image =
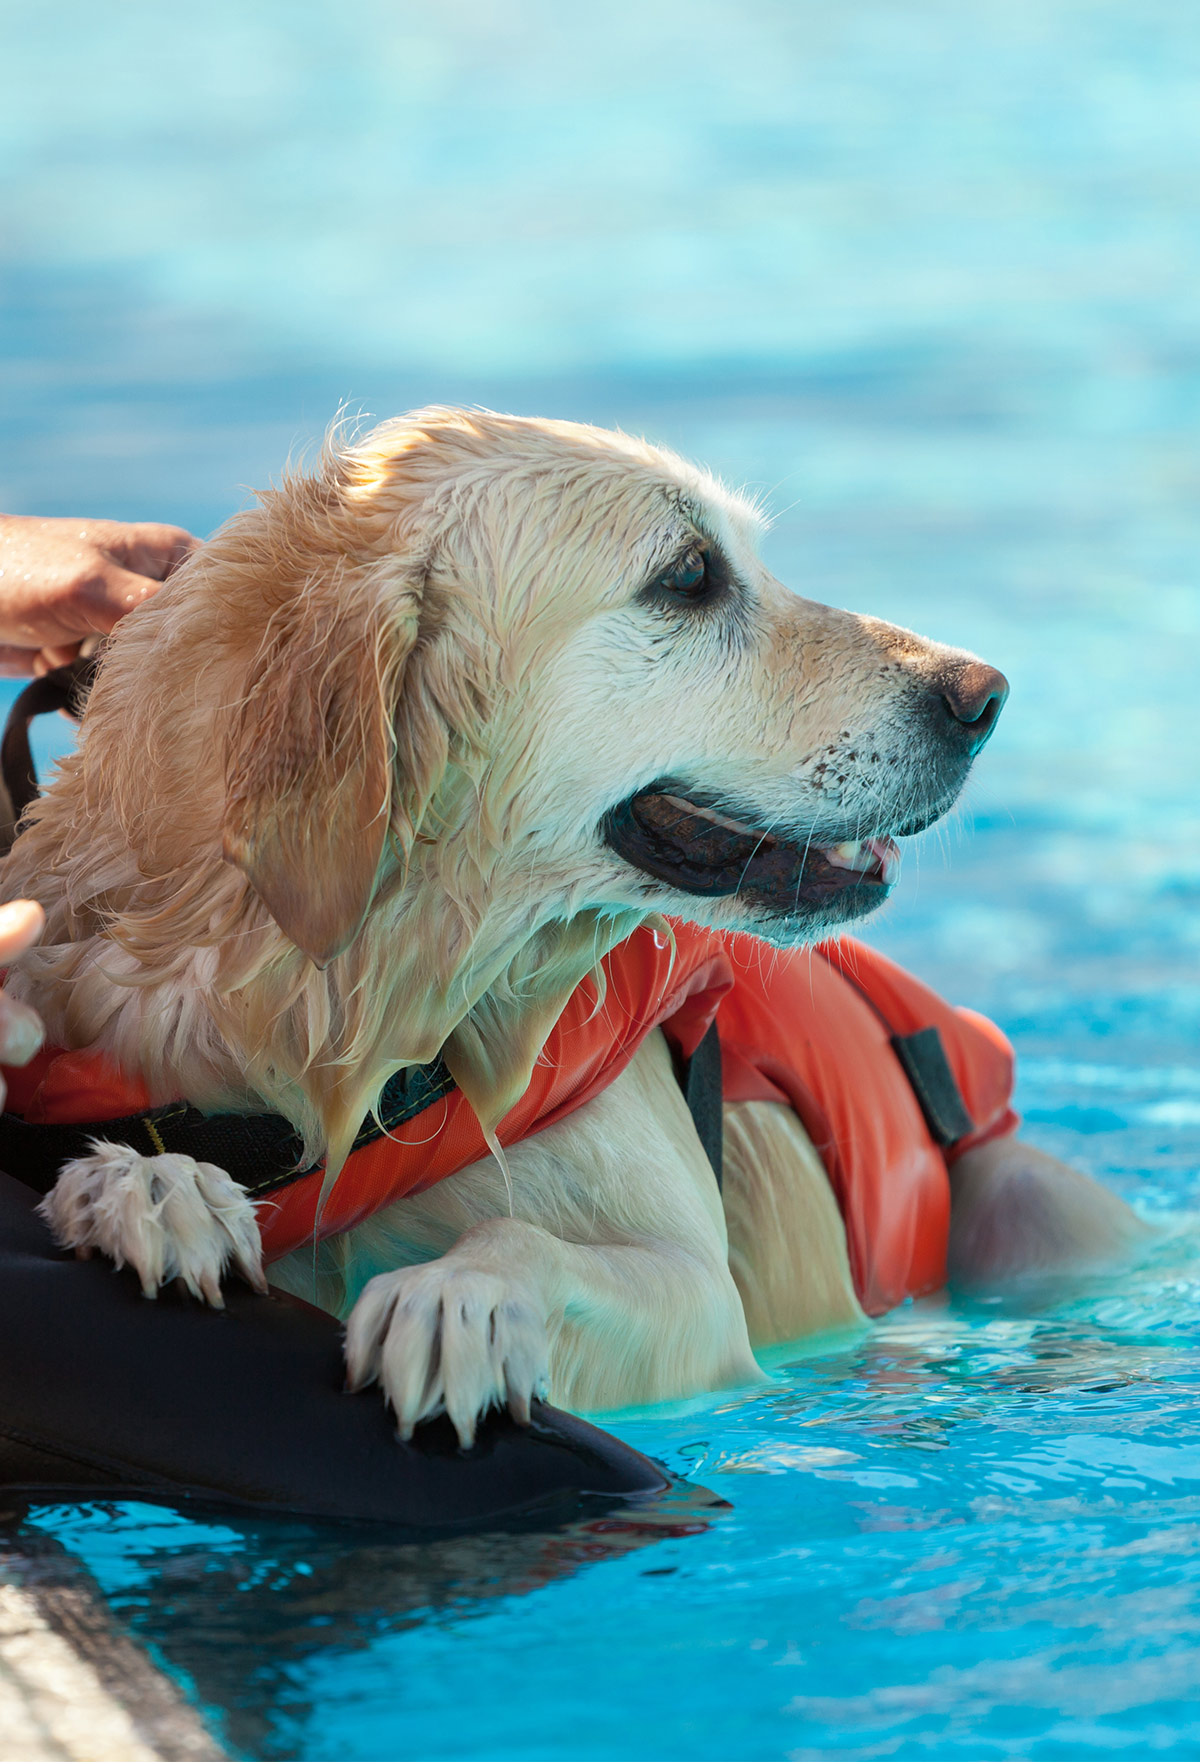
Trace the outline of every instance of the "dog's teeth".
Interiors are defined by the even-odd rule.
[[[831,866],[870,876],[889,887],[893,885],[899,873],[899,854],[892,840],[881,837],[871,837],[845,841],[823,849],[822,855]]]
[[[825,856],[832,865],[849,869],[862,869],[868,867],[873,860],[874,855],[868,841],[856,840],[847,840],[826,849]]]

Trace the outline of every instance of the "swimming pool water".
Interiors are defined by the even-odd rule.
[[[31,1517],[92,1571],[122,1614],[215,1713],[217,1730],[250,1755],[286,1757],[1186,1757],[1195,1755],[1200,1449],[1195,1422],[1197,1279],[1194,1243],[1175,1238],[1136,1280],[989,1306],[928,1300],[900,1311],[863,1338],[779,1358],[773,1390],[624,1418],[616,1430],[733,1503],[725,1512],[676,1507],[617,1527],[406,1548],[295,1523],[202,1522],[143,1507],[42,1508]]]
[[[120,9],[0,7],[3,285],[0,507],[178,519],[204,532],[320,430],[343,397],[383,415],[432,398],[475,400],[643,429],[766,495],[777,513],[767,560],[794,587],[973,647],[1011,675],[1014,695],[961,811],[909,856],[895,901],[866,934],[950,995],[994,1014],[1018,1044],[1027,1132],[1166,1223],[1146,1263],[1113,1279],[905,1306],[865,1334],[777,1354],[771,1388],[619,1417],[612,1428],[730,1506],[688,1500],[597,1527],[415,1547],[303,1524],[182,1515],[142,1505],[35,1508],[20,1527],[80,1561],[237,1753],[275,1757],[1194,1757],[1200,1749],[1200,1259],[1200,764],[1195,685],[1200,616],[1200,22],[1163,0],[818,5],[807,0],[621,0],[596,11],[539,4],[214,4],[185,14],[131,1]]]

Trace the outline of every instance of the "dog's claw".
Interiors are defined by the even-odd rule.
[[[220,1286],[219,1278],[213,1272],[207,1271],[199,1277],[199,1292],[197,1296],[201,1296],[210,1306],[216,1309],[224,1309],[224,1301]]]
[[[261,1254],[248,1253],[242,1248],[234,1253],[232,1265],[237,1274],[256,1292],[265,1296],[270,1292],[269,1284],[261,1260]]]
[[[464,1450],[474,1446],[479,1418],[492,1408],[506,1406],[521,1425],[529,1424],[531,1399],[548,1386],[548,1343],[545,1324],[531,1297],[500,1276],[467,1267],[455,1267],[450,1258],[378,1276],[366,1285],[348,1321],[346,1343],[348,1387],[356,1390],[378,1378],[395,1415],[398,1438],[408,1440],[418,1424],[446,1412]]]
[[[270,1290],[268,1281],[260,1260],[256,1261],[238,1258],[237,1265],[243,1277],[252,1288],[261,1295],[266,1296]]]

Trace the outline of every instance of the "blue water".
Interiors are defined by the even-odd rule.
[[[614,1528],[414,1548],[304,1526],[195,1519],[148,1507],[40,1509],[26,1524],[73,1551],[237,1752],[275,1757],[1193,1758],[1200,1750],[1200,1258],[1200,765],[1195,684],[1200,623],[1200,14],[1171,0],[847,0],[614,0],[600,8],[478,0],[206,4],[189,12],[128,0],[119,8],[0,4],[1,507],[166,518],[206,531],[321,430],[341,399],[381,415],[430,399],[475,400],[643,429],[767,495],[777,514],[767,559],[794,586],[976,648],[1012,676],[1013,698],[962,811],[909,858],[901,890],[869,935],[947,992],[996,1016],[1017,1042],[1028,1133],[1168,1223],[1156,1256],[1120,1277],[975,1304],[941,1297],[901,1309],[864,1336],[779,1354],[773,1387],[618,1419],[621,1435],[733,1504],[629,1516]]]

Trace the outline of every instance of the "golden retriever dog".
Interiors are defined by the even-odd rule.
[[[660,913],[790,946],[822,937],[882,899],[897,837],[924,828],[951,806],[1003,697],[1003,679],[976,659],[887,624],[805,600],[773,579],[755,554],[761,521],[750,504],[676,456],[623,435],[565,423],[434,408],[341,446],[233,519],[115,632],[82,725],[79,747],[34,809],[5,866],[4,889],[42,902],[48,930],[9,978],[62,1049],[98,1048],[159,1100],[286,1116],[333,1180],[390,1076],[440,1055],[489,1136],[525,1088],[551,1025],[605,952]],[[657,1030],[611,1086],[559,1123],[271,1269],[274,1278],[345,1315],[351,1382],[380,1381],[403,1433],[445,1410],[465,1443],[493,1403],[526,1417],[534,1395],[593,1411],[760,1380],[751,1344],[860,1321],[837,1207],[798,1119],[774,1103],[744,1103],[728,1110],[724,1206]],[[246,1194],[215,1166],[108,1145],[68,1167],[46,1205],[61,1242],[135,1265],[147,1290],[176,1275],[215,1303],[228,1264],[261,1285],[258,1227]],[[1110,1254],[1137,1235],[1133,1217],[1096,1185],[1008,1139],[965,1158],[955,1174],[953,1251],[962,1270],[982,1275]],[[614,812],[655,787],[712,827],[753,834],[789,862],[702,893],[612,834]]]

